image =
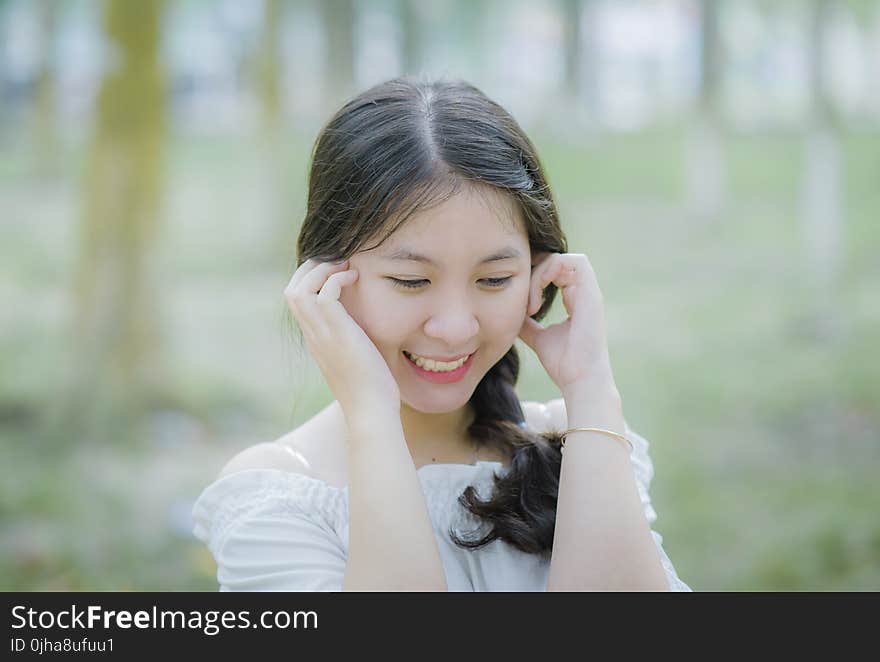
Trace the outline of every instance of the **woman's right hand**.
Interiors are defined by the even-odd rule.
[[[400,405],[399,388],[384,358],[374,344],[345,308],[339,300],[342,287],[353,284],[358,278],[358,270],[348,269],[348,260],[338,263],[323,262],[310,258],[297,268],[284,292],[289,307],[301,329],[310,352],[347,418],[390,411],[398,413]]]

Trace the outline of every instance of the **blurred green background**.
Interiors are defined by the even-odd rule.
[[[0,0],[0,315],[0,590],[217,590],[213,558],[191,534],[191,504],[234,452],[289,431],[334,399],[313,363],[300,353],[284,321],[283,289],[292,273],[311,146],[323,122],[350,95],[397,74],[420,73],[467,78],[512,112],[535,142],[553,185],[571,250],[589,255],[605,295],[612,360],[628,423],[650,441],[655,470],[651,492],[664,545],[682,579],[696,590],[877,590],[880,586],[880,411],[880,259],[880,2],[834,0],[795,2],[550,0],[531,2],[281,0],[245,1]],[[518,391],[523,399],[545,401],[560,396],[530,350],[518,342],[524,366]],[[563,318],[559,300],[549,322]]]

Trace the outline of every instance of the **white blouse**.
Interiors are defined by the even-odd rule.
[[[348,487],[338,488],[310,476],[273,469],[255,469],[236,472],[218,479],[201,493],[193,507],[194,535],[207,545],[216,562],[219,591],[341,591],[349,546]],[[427,464],[417,470],[434,529],[449,591],[546,591],[549,574],[549,558],[526,553],[499,539],[473,551],[456,546],[448,534],[451,525],[458,535],[470,539],[481,523],[456,500],[466,487],[473,484],[481,499],[487,498],[493,490],[493,474],[507,471],[501,462],[480,461],[475,464]],[[635,448],[630,456],[646,518],[651,525],[658,519],[647,491],[654,472],[646,440],[626,427],[626,431]],[[679,578],[662,545],[663,537],[652,528],[651,532],[671,590],[689,591],[693,590]],[[479,528],[481,535],[489,529]]]

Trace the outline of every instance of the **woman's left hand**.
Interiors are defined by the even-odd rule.
[[[567,253],[549,253],[532,270],[527,312],[519,337],[535,352],[550,377],[562,392],[584,386],[615,389],[607,343],[603,297],[591,264],[585,254]],[[545,327],[531,317],[541,308],[543,289],[552,282],[560,289],[564,306],[569,316],[565,321]]]

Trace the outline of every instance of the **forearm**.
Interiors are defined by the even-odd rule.
[[[358,419],[347,427],[349,432],[347,457],[348,461],[350,534],[349,553],[343,585],[343,591],[447,591],[447,586],[441,559],[421,485],[405,441],[399,417],[389,416],[372,416]]]
[[[573,432],[566,440],[561,469],[554,539],[548,585],[548,591],[629,591],[668,590],[668,583],[642,507],[627,445],[619,439],[597,432]],[[577,389],[564,394],[569,427],[598,427],[625,434],[625,426],[619,394],[613,386],[599,385]]]

